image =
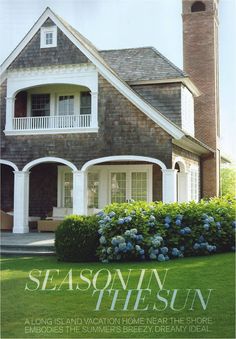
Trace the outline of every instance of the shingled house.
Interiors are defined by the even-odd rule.
[[[197,1],[183,0],[184,49],[184,66],[187,73],[183,72],[152,47],[99,51],[83,36],[48,8],[44,12],[29,32],[1,66],[1,123],[2,211],[14,213],[13,233],[25,233],[29,231],[28,221],[45,217],[56,208],[64,215],[69,213],[84,214],[94,213],[110,203],[133,200],[162,201],[167,202],[197,200],[203,196],[218,195],[218,166],[219,152],[216,145],[218,116],[217,99],[217,56],[215,52],[217,23],[217,0]]]

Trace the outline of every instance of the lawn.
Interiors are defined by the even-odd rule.
[[[2,285],[1,289],[2,297],[1,303],[2,309],[2,338],[235,338],[234,318],[235,314],[234,254],[228,253],[204,257],[188,258],[161,263],[157,262],[121,263],[102,264],[98,263],[66,263],[58,262],[55,257],[2,257]],[[92,281],[98,289],[108,285],[97,311],[98,291],[93,295],[94,288]],[[118,275],[114,276],[115,270],[120,270],[127,288],[125,291]],[[141,288],[145,290],[138,297],[137,284],[142,282],[140,275],[144,274]],[[114,300],[115,291],[109,292],[113,281],[113,289],[118,289],[118,299],[126,300]],[[45,280],[46,272],[49,272],[47,284],[43,284]],[[32,274],[34,280],[30,280],[28,273],[35,270]],[[81,270],[88,269],[82,272],[85,278],[80,277]],[[154,274],[152,269],[157,269],[158,275]],[[109,285],[109,274],[113,279]],[[129,269],[132,269],[128,282]],[[58,272],[52,271],[48,269],[58,269]],[[212,289],[208,302],[209,290]],[[73,279],[70,274],[72,268]],[[160,284],[164,285],[161,291]],[[176,294],[175,303],[173,298]]]

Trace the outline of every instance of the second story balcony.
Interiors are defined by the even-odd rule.
[[[7,86],[6,107],[6,124],[4,132],[7,135],[22,135],[45,134],[78,133],[98,132],[97,113],[98,98],[96,80],[96,74],[91,72],[92,75],[88,75],[88,71],[77,70],[78,74],[73,68],[67,75],[68,70],[63,68],[64,73],[59,69],[52,69],[49,78],[48,69],[44,79],[42,81],[42,72],[31,72],[30,76],[25,72],[14,73],[9,77]],[[88,86],[75,83],[84,83],[88,82]],[[27,83],[31,83],[31,87],[26,87]]]

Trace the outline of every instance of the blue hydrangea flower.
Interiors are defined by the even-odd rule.
[[[117,254],[119,251],[119,247],[116,246],[114,249],[115,254]]]
[[[182,245],[180,248],[181,251],[184,251],[185,249],[184,245],[183,247]]]
[[[152,259],[153,260],[157,258],[157,256],[153,253],[152,252],[149,256],[151,260]]]
[[[134,228],[129,231],[133,234],[137,234],[138,232],[136,228]]]
[[[164,226],[166,229],[170,228],[170,225],[167,223],[165,223]]]
[[[116,238],[114,236],[111,241],[112,245],[115,246],[119,243],[118,242]]]
[[[117,236],[116,238],[118,243],[125,243],[125,239],[121,236]]]
[[[131,242],[128,242],[127,245],[127,250],[132,250],[133,248],[133,246]]]
[[[142,248],[138,245],[135,245],[135,250],[139,252],[141,249]]]
[[[117,214],[113,211],[112,210],[109,214],[110,219],[111,218],[115,216]]]
[[[128,216],[124,218],[124,222],[128,223],[129,222],[133,219],[132,218],[131,216]]]
[[[184,235],[185,233],[185,229],[180,229],[179,232],[179,234]]]
[[[136,238],[138,238],[136,239],[142,241],[143,239],[143,235],[139,234],[139,236],[138,234]]]
[[[122,251],[126,250],[126,243],[122,242],[123,243],[119,243],[119,250]]]
[[[176,219],[182,221],[183,217],[183,215],[178,214],[177,216],[176,214]]]
[[[214,218],[212,217],[210,217],[208,218],[209,222],[214,222]]]
[[[184,228],[185,234],[190,234],[191,232],[190,226],[189,228],[188,226]]]
[[[145,253],[143,249],[142,249],[139,251],[140,255],[144,255],[144,253]]]
[[[199,241],[200,243],[205,241],[205,239],[202,235],[199,237]]]
[[[194,250],[198,250],[200,248],[200,244],[199,243],[195,243],[193,247]]]
[[[101,235],[103,232],[103,228],[99,228],[98,233]]]
[[[124,219],[123,218],[119,218],[117,222],[119,224],[124,224]]]
[[[101,242],[99,243],[103,245],[104,244],[106,244],[106,238],[103,236],[101,236],[99,240]]]
[[[102,211],[99,211],[97,214],[98,217],[102,217],[106,214]]]
[[[219,230],[221,227],[221,223],[220,222],[216,222],[216,226]]]
[[[166,247],[162,247],[160,250],[163,255],[166,255],[168,252],[168,248]]]
[[[103,219],[104,221],[105,222],[110,222],[111,220],[109,216],[107,216]]]
[[[99,221],[98,223],[100,224],[100,225],[105,223],[106,222],[102,219],[100,220]]]
[[[149,219],[151,221],[155,221],[156,220],[155,216],[151,215]]]
[[[170,259],[168,255],[165,255],[165,261],[168,261]]]
[[[126,235],[124,236],[130,236],[131,233],[130,230],[126,230],[124,234]]]
[[[112,249],[113,248],[109,247],[107,249],[107,254],[111,254],[112,253]]]
[[[171,218],[168,216],[166,216],[164,220],[166,224],[167,222],[168,224],[171,223]]]
[[[165,261],[165,256],[163,254],[159,254],[158,257],[158,261],[162,262]]]
[[[203,226],[204,230],[208,231],[210,227],[211,226],[207,223],[206,222]]]
[[[235,228],[236,228],[236,221],[233,221],[232,223],[232,227]]]
[[[176,225],[179,226],[181,225],[181,220],[179,219],[178,218],[175,222]]]
[[[176,257],[178,257],[180,253],[180,252],[177,248],[173,248],[172,251],[172,255]]]

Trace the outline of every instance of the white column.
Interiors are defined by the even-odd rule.
[[[15,97],[6,97],[6,124],[5,128],[8,132],[9,131],[13,130],[13,126],[14,110]]]
[[[186,172],[179,172],[177,173],[178,191],[178,202],[187,202],[189,201],[189,197],[188,180],[188,173]]]
[[[173,169],[162,169],[163,174],[162,177],[162,193],[163,199],[162,197],[163,202],[167,203],[176,202],[177,200],[177,193],[176,180],[176,176],[177,170]]]
[[[73,214],[83,215],[87,215],[87,176],[85,172],[79,171],[74,171],[73,174]]]
[[[14,174],[14,218],[13,233],[28,233],[29,231],[28,221],[29,209],[29,172],[15,171]]]
[[[96,92],[91,92],[91,127],[96,128],[98,127],[98,93]]]

